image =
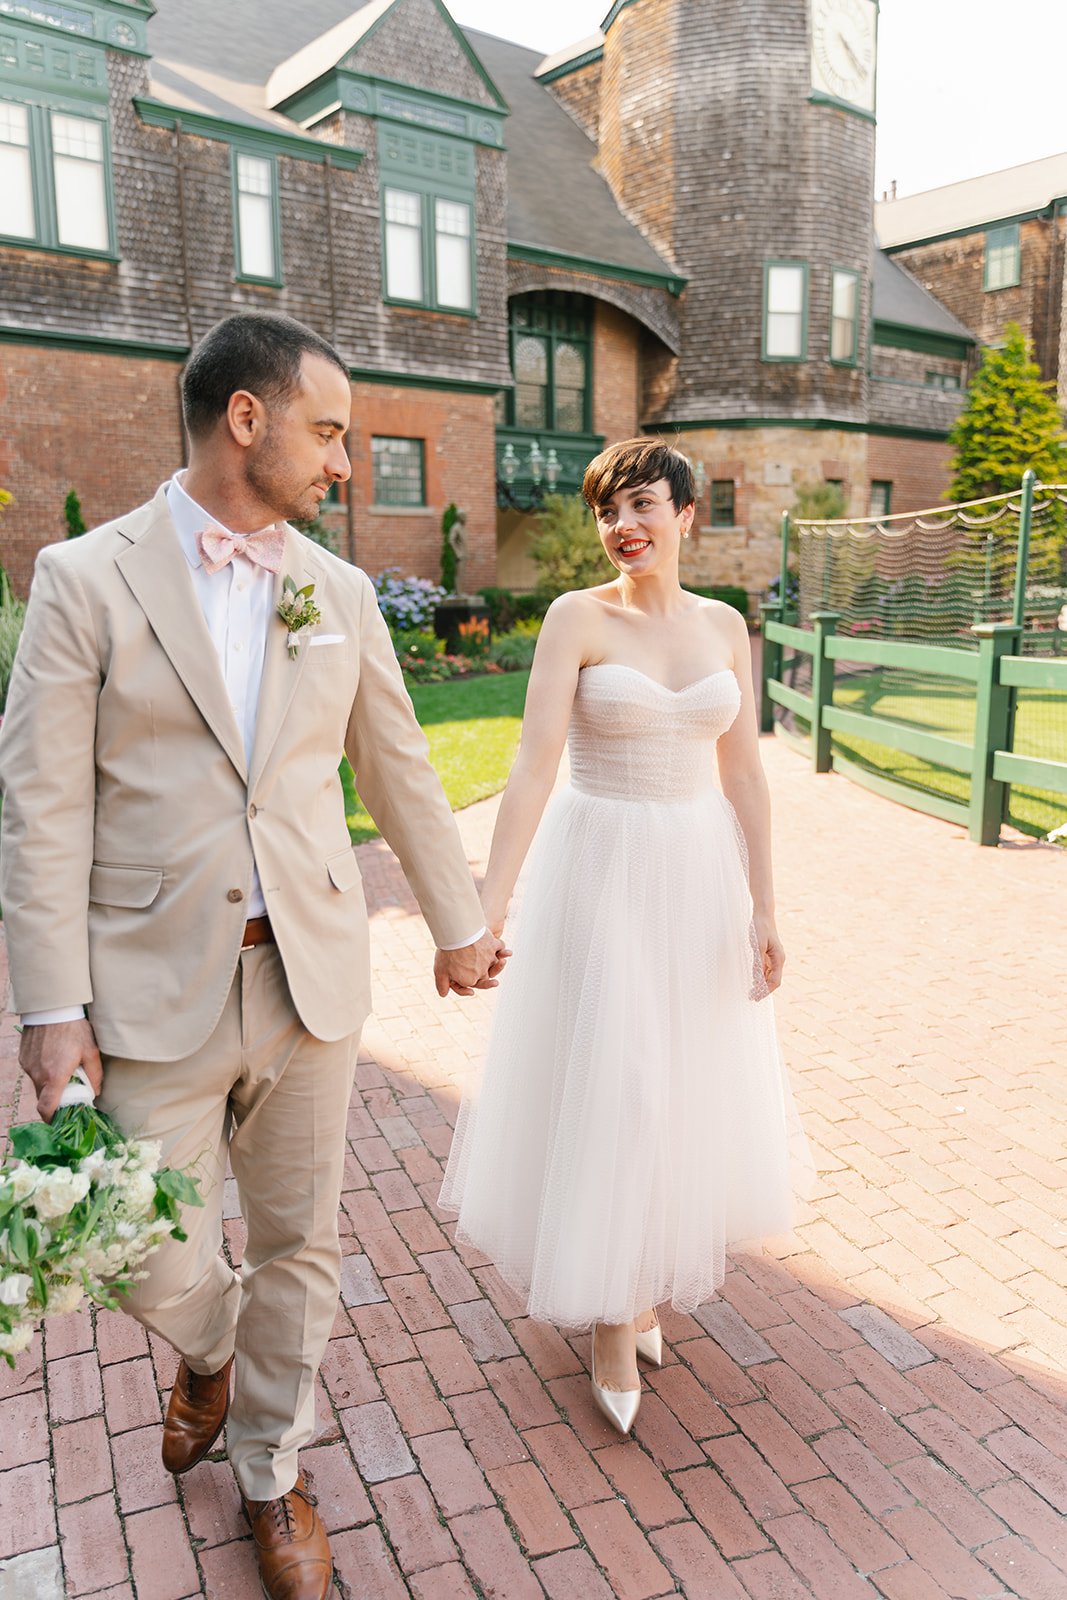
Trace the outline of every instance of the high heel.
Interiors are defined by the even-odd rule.
[[[605,1417],[620,1434],[628,1435],[633,1427],[639,1408],[641,1396],[641,1389],[620,1391],[608,1390],[598,1383],[596,1373],[595,1341],[597,1324],[593,1323],[591,1353],[591,1384],[594,1402]]]
[[[662,1366],[663,1348],[662,1331],[658,1319],[655,1324],[650,1330],[635,1330],[636,1340],[636,1348],[638,1357],[657,1368]]]

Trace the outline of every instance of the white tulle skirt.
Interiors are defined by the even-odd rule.
[[[482,1080],[461,1104],[440,1205],[458,1212],[458,1238],[489,1255],[505,1279],[526,1297],[530,1316],[570,1328],[631,1320],[637,1311],[666,1302],[692,1312],[722,1283],[727,1245],[788,1230],[808,1157],[779,1053],[772,1006],[756,956],[742,840],[731,808],[716,789],[673,803],[604,798],[565,788],[552,800],[532,849],[521,908],[509,935],[515,952],[501,981]]]

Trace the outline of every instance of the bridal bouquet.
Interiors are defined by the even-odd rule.
[[[11,1158],[0,1164],[0,1353],[12,1367],[15,1356],[29,1346],[36,1328],[46,1316],[75,1311],[86,1297],[107,1307],[141,1275],[137,1270],[144,1258],[168,1237],[186,1239],[180,1225],[180,1205],[202,1205],[195,1179],[180,1171],[159,1167],[160,1145],[155,1141],[129,1140],[106,1114],[94,1108],[88,1081],[82,1075],[67,1090],[51,1123],[25,1123],[10,1128]]]

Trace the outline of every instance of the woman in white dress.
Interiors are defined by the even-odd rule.
[[[736,610],[681,589],[678,552],[695,516],[689,460],[662,442],[640,438],[611,446],[589,465],[582,488],[617,579],[555,600],[544,620],[529,684],[520,749],[500,806],[483,892],[486,921],[500,935],[520,870],[534,841],[509,973],[498,999],[482,1084],[462,1105],[441,1195],[441,1206],[458,1212],[458,1238],[482,1250],[525,1296],[529,1314],[571,1330],[592,1327],[593,1398],[621,1433],[630,1431],[641,1398],[637,1359],[661,1360],[658,1304],[692,1312],[723,1282],[727,1244],[787,1230],[791,1222],[794,1161],[804,1153],[776,1040],[770,993],[780,985],[784,955],[774,922],[768,793],[760,762],[747,629]],[[570,783],[549,802],[565,741],[569,741]]]

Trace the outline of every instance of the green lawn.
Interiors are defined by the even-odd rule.
[[[498,792],[504,787],[518,744],[529,672],[520,672],[469,679],[458,679],[442,683],[410,686],[415,713],[429,740],[430,757],[454,811]],[[341,771],[345,793],[347,822],[354,845],[378,836],[378,830],[358,798],[349,762],[343,761]]]
[[[974,739],[975,697],[973,685],[920,674],[887,669],[843,678],[835,684],[834,705],[885,718],[967,743]],[[834,749],[872,771],[913,787],[967,803],[970,792],[970,777],[854,736],[834,733]],[[1067,702],[1061,692],[1020,690],[1014,744],[1016,754],[1063,760],[1067,754]],[[1010,792],[1010,822],[1030,833],[1043,834],[1067,821],[1067,796],[1013,785]]]

